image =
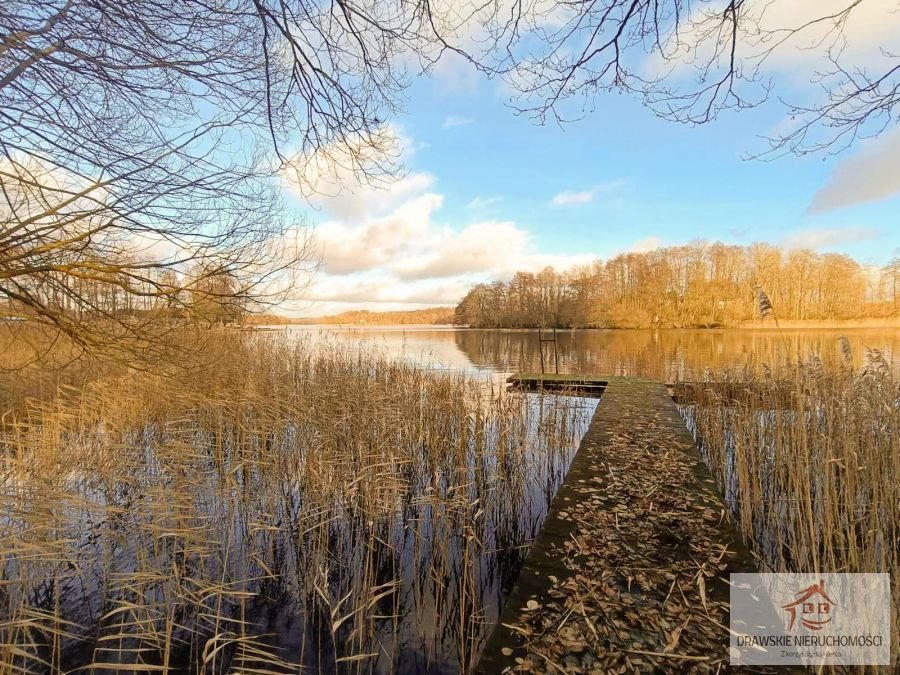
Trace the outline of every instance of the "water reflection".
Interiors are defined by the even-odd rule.
[[[863,365],[866,348],[878,348],[890,360],[900,354],[900,331],[888,329],[821,330],[785,330],[575,330],[558,332],[559,371],[615,376],[650,377],[667,381],[698,378],[707,370],[755,363],[773,366],[787,360],[806,359],[815,354],[825,362],[840,358],[839,337],[847,336],[857,365]],[[434,368],[473,369],[487,373],[506,374],[519,371],[540,372],[540,350],[537,331],[422,327],[346,328],[331,326],[301,326],[285,329],[300,337],[321,340],[335,340],[361,348],[378,350]],[[545,358],[549,368],[552,343],[544,343]]]
[[[260,400],[242,391],[232,403],[198,397],[145,418],[80,423],[75,414],[50,446],[51,461],[29,442],[45,435],[47,423],[37,433],[0,439],[0,451],[27,453],[31,461],[4,465],[0,480],[0,536],[5,584],[0,588],[0,662],[21,673],[77,672],[330,673],[458,673],[472,670],[593,414],[597,401],[537,395],[486,397],[480,383],[454,377],[414,378],[412,368],[396,372],[373,361],[323,361],[318,368],[293,371],[288,382],[272,378],[264,391],[281,402],[277,412],[256,405]],[[332,380],[356,393],[348,398],[327,389]],[[299,362],[306,353],[298,348],[289,358]]]

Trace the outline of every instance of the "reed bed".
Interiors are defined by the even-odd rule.
[[[573,399],[506,394],[463,374],[427,372],[383,357],[319,345],[313,353],[301,344],[267,336],[240,339],[222,337],[205,367],[177,377],[148,372],[105,372],[40,397],[19,401],[0,428],[0,673],[65,672],[329,672],[459,672],[473,667],[491,621],[513,582],[592,413]]]
[[[892,574],[892,653],[897,664],[900,623],[900,384],[894,364],[877,350],[866,350],[863,367],[854,367],[848,343],[840,341],[836,357],[823,361],[818,356],[777,368],[744,368],[709,373],[703,382],[687,383],[686,405],[679,406],[742,531],[759,558],[764,571],[887,572]]]

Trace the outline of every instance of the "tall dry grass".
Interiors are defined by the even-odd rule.
[[[57,374],[60,385],[51,393],[28,382],[28,395],[12,396],[0,432],[0,673],[49,672],[298,672],[301,665],[319,672],[466,671],[475,661],[501,597],[508,592],[591,412],[566,399],[534,400],[487,389],[466,375],[428,372],[374,355],[318,346],[314,353],[300,344],[267,336],[241,339],[224,333],[205,365],[180,376],[93,368],[90,375]]]
[[[867,350],[862,368],[854,366],[849,343],[840,340],[830,358],[815,357],[774,368],[742,368],[709,373],[704,382],[687,383],[683,413],[745,537],[761,560],[763,568],[775,571],[891,572],[893,589],[893,654],[897,664],[900,623],[900,383],[895,368],[879,350]]]

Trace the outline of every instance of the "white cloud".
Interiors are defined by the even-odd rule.
[[[185,241],[179,241],[173,238],[165,236],[159,232],[150,230],[142,232],[138,231],[130,232],[122,241],[122,246],[139,261],[154,261],[170,263],[179,259],[184,260],[190,258],[192,253]]]
[[[738,68],[748,74],[755,68],[763,68],[768,72],[777,71],[792,78],[795,84],[808,84],[816,71],[823,71],[829,53],[838,54],[848,67],[871,67],[888,61],[890,57],[880,47],[890,44],[900,29],[900,14],[896,0],[871,0],[855,3],[845,0],[792,0],[788,2],[774,2],[770,0],[748,0],[742,4],[736,56]],[[732,58],[730,50],[721,50],[723,36],[715,29],[721,26],[724,1],[697,5],[689,16],[686,12],[676,31],[672,31],[664,44],[666,59],[657,53],[644,63],[644,75],[648,77],[673,72],[687,75],[694,69],[703,70],[711,59],[722,65]],[[836,30],[837,19],[843,19],[840,30]]]
[[[593,200],[596,195],[595,190],[575,191],[564,191],[555,195],[550,203],[555,206],[567,206],[587,203]]]
[[[321,250],[323,271],[332,275],[352,274],[383,265],[411,254],[416,242],[429,233],[431,213],[442,205],[442,196],[431,193],[424,193],[412,197],[406,201],[398,204],[387,215],[380,215],[378,211],[371,211],[369,217],[352,221],[330,220],[316,228],[316,238]]]
[[[395,268],[400,278],[415,279],[440,278],[470,274],[487,273],[502,270],[508,263],[509,258],[519,259],[527,248],[529,234],[511,222],[484,221],[472,224],[459,232],[446,228],[433,228],[431,239],[416,258],[400,262]]]
[[[464,117],[451,115],[451,116],[446,117],[442,125],[444,130],[467,125],[474,123],[474,119],[469,117]]]
[[[315,304],[310,314],[323,314],[320,304],[324,303],[339,304],[345,309],[371,309],[377,311],[386,311],[390,309],[408,309],[431,305],[456,304],[471,286],[471,282],[461,279],[424,280],[419,283],[397,283],[397,279],[383,271],[374,271],[365,275],[351,276],[325,276],[318,280],[307,295],[307,299]]]
[[[144,263],[163,263],[175,265],[199,255],[197,247],[201,239],[169,231],[162,225],[156,230],[150,223],[143,229],[135,228],[130,221],[120,218],[121,212],[115,208],[111,193],[101,180],[52,163],[40,157],[14,150],[9,156],[0,159],[0,174],[3,178],[5,210],[14,209],[21,224],[21,242],[25,249],[51,244],[66,247],[65,242],[75,243],[92,231],[93,235],[82,241],[86,255],[120,256]]]
[[[573,190],[565,190],[555,195],[550,202],[552,206],[569,206],[589,203],[599,196],[606,196],[606,206],[621,207],[623,203],[620,193],[626,186],[628,182],[626,179],[615,179],[600,183],[586,190],[579,191]]]
[[[663,243],[661,237],[653,235],[651,235],[635,242],[626,249],[626,252],[637,253],[647,253],[662,247]]]
[[[443,196],[432,192],[425,192],[399,204],[388,214],[367,219],[360,223],[329,221],[317,227],[316,234],[322,253],[322,271],[330,277],[360,275],[375,273],[384,274],[400,283],[471,277],[483,279],[507,276],[520,269],[539,269],[549,264],[562,269],[593,260],[591,255],[541,255],[534,249],[530,233],[510,221],[484,220],[474,222],[460,229],[435,221],[435,215],[443,203]]]
[[[518,270],[538,271],[549,265],[560,271],[579,265],[587,265],[597,258],[595,251],[572,255],[539,253],[530,232],[511,220],[493,215],[503,196],[474,197],[466,206],[472,218],[467,222],[448,223],[439,219],[444,198],[436,189],[436,179],[428,173],[415,172],[375,184],[359,180],[348,163],[341,160],[345,151],[331,148],[324,158],[307,158],[284,176],[284,190],[319,210],[322,218],[314,233],[321,266],[303,299],[306,304],[285,308],[313,315],[352,309],[395,309],[437,304],[455,304],[476,283],[511,277]],[[389,146],[398,148],[400,157],[408,157],[415,143],[395,129],[387,126],[381,133]],[[612,180],[591,186],[589,194],[613,204],[626,181]]]
[[[790,248],[803,248],[818,249],[865,241],[878,237],[882,234],[878,229],[863,227],[814,227],[795,232],[785,237],[780,243],[784,246]]]
[[[304,298],[309,304],[301,310],[310,315],[360,308],[377,309],[415,308],[425,305],[456,303],[474,283],[508,277],[518,270],[538,270],[548,265],[561,269],[591,262],[593,255],[542,255],[537,252],[529,232],[510,220],[480,218],[463,226],[451,226],[437,218],[444,197],[435,191],[434,177],[423,173],[413,173],[379,188],[363,184],[347,186],[334,194],[312,196],[326,218],[315,230],[315,240],[321,256],[321,268]],[[469,205],[475,209],[500,202],[500,197],[473,200]],[[328,184],[334,183],[328,176],[320,176]],[[295,189],[288,181],[285,188],[291,191]]]
[[[838,16],[852,4],[846,0],[793,0],[789,2],[772,2],[768,0],[753,0],[745,10],[755,21],[749,26],[766,32],[777,31],[776,38],[784,38],[788,29],[810,26],[786,41],[767,61],[767,65],[791,71],[802,65],[817,66],[824,58],[828,48],[840,47],[842,58],[857,66],[873,65],[886,58],[879,46],[890,44],[900,30],[900,17],[897,0],[869,0],[857,4],[847,16],[842,33],[834,32],[834,21],[824,21],[808,25],[820,17]],[[764,42],[754,41],[754,30],[743,37],[750,54],[760,54],[771,47],[775,39]],[[806,78],[810,72],[804,71],[801,77]]]
[[[745,79],[738,92],[746,103],[759,103],[771,97],[813,108],[827,103],[825,91],[839,91],[849,76],[858,79],[861,73],[876,78],[896,65],[897,38],[900,33],[900,7],[897,0],[783,0],[747,0],[740,5],[740,22],[734,54],[736,71]],[[727,48],[730,37],[721,31],[726,0],[693,3],[690,13],[682,12],[683,21],[663,41],[664,55],[656,51],[643,60],[639,72],[649,82],[667,77],[671,86],[693,92],[699,78],[708,83],[716,82],[731,66],[732,50]],[[791,115],[766,133],[777,138],[814,119],[816,115]]]
[[[431,72],[441,85],[444,94],[473,94],[477,92],[479,85],[480,74],[473,64],[458,53],[447,50],[440,58],[433,68]]]
[[[856,153],[837,163],[828,181],[814,196],[808,211],[815,213],[888,198],[900,193],[900,129],[896,129],[867,143]]]
[[[465,208],[468,210],[477,211],[483,211],[495,206],[503,201],[503,196],[493,196],[484,198],[480,197],[476,197],[466,204]]]
[[[303,204],[321,210],[342,220],[355,221],[375,213],[386,213],[398,202],[427,188],[434,181],[430,175],[423,173],[404,175],[399,167],[413,156],[416,145],[395,126],[385,125],[370,136],[344,145],[328,146],[309,156],[296,156],[282,172],[282,183],[286,190]]]

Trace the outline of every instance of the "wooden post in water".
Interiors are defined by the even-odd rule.
[[[555,373],[559,375],[558,356],[558,344],[557,329],[554,325],[553,331],[554,349],[554,355]]]
[[[540,361],[541,367],[541,373],[545,375],[545,370],[543,348],[543,341],[542,332],[543,328],[539,328],[539,336],[538,334],[539,342]]]
[[[552,327],[552,337],[548,338],[543,338],[543,327],[539,327],[539,344],[541,368],[541,373],[545,375],[545,365],[543,347],[544,342],[554,342],[554,369],[556,374],[559,374],[558,353],[558,346],[557,327]]]

